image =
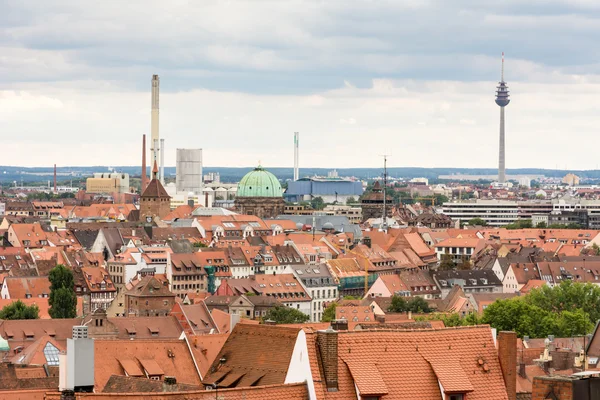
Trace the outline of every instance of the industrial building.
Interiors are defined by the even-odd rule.
[[[202,193],[203,185],[202,162],[202,149],[177,149],[176,154],[176,184],[177,192],[181,192],[197,194]]]
[[[128,193],[130,190],[129,174],[125,173],[116,173],[94,173],[94,177],[87,178],[86,183],[86,193],[92,193],[104,194],[115,193]]]
[[[288,187],[284,196],[287,201],[295,202],[310,201],[317,197],[322,197],[325,203],[340,203],[345,204],[348,198],[352,197],[356,200],[362,195],[364,190],[361,182],[340,178],[329,178],[313,177],[311,178],[303,178],[296,181],[292,181],[288,182]]]

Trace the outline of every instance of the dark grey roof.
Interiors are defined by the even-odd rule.
[[[74,230],[73,233],[75,237],[76,237],[78,241],[86,250],[90,250],[93,245],[94,244],[99,233],[99,230],[95,229],[96,230]]]
[[[263,306],[261,307],[269,306],[273,307],[281,304],[275,297],[269,296],[244,296],[255,306]]]
[[[174,253],[191,253],[195,252],[195,250],[193,246],[189,240],[185,239],[180,239],[176,240],[173,240],[168,242],[169,246],[170,246]]]
[[[102,230],[107,244],[112,254],[116,254],[118,249],[119,251],[124,244],[124,242],[120,232],[117,228],[108,228]]]
[[[352,224],[346,216],[318,215],[314,217],[314,222],[316,230],[322,230],[325,224],[329,223],[333,225],[334,229],[339,232],[349,232],[353,234],[355,239],[360,239],[362,236],[362,232],[359,225],[355,224]],[[313,216],[297,215],[280,215],[276,217],[276,219],[285,220],[292,220],[295,224],[313,225]]]
[[[502,283],[492,270],[453,270],[451,271],[440,271],[432,272],[432,276],[442,288],[452,288],[454,284],[459,284],[458,281],[461,281],[463,287],[478,286],[502,286]],[[445,281],[447,285],[445,285],[440,281]]]

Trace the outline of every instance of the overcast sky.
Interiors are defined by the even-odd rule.
[[[440,0],[352,1],[332,0],[162,1],[0,0],[0,165],[139,165],[142,133],[150,133],[150,75],[159,74],[161,81],[160,134],[166,141],[166,164],[175,165],[175,148],[203,148],[205,166],[252,166],[260,160],[265,167],[293,166],[293,131],[300,131],[300,167],[380,167],[382,153],[391,154],[390,166],[453,167],[497,167],[499,108],[494,102],[494,89],[500,77],[501,51],[506,52],[505,75],[513,98],[506,110],[507,167],[597,169],[600,111],[600,0]]]

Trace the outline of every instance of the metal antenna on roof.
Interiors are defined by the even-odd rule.
[[[387,187],[387,159],[388,155],[386,154],[381,155],[384,159],[383,185],[383,209],[381,229],[384,231],[387,231],[387,195],[386,191]]]

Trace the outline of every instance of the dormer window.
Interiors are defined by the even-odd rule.
[[[448,396],[449,400],[464,400],[464,394],[453,394]]]

